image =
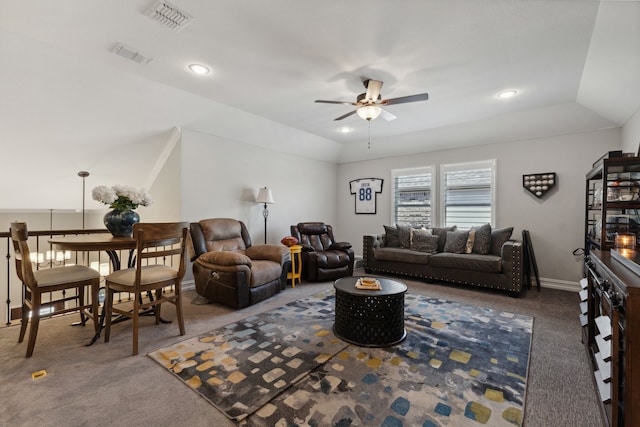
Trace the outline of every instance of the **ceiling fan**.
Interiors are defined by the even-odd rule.
[[[356,114],[364,120],[371,121],[379,116],[388,121],[396,119],[396,116],[383,109],[382,106],[384,106],[428,100],[428,93],[419,94],[389,99],[382,100],[380,92],[383,82],[371,79],[367,79],[363,83],[366,89],[366,93],[358,95],[356,102],[321,100],[316,100],[315,103],[322,103],[352,105],[358,108],[333,120],[336,121],[344,119],[354,114]]]

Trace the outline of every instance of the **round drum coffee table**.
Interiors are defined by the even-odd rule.
[[[361,277],[353,276],[338,279],[333,283],[336,291],[334,332],[337,337],[345,341],[359,346],[370,347],[384,347],[396,344],[403,340],[406,336],[406,331],[404,327],[404,295],[408,289],[404,283],[394,280],[382,278],[376,278],[381,286],[381,290],[356,289],[356,284]]]

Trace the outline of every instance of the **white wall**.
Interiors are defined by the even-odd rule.
[[[182,201],[182,218],[191,222],[206,218],[227,217],[243,221],[247,226],[254,244],[264,243],[264,219],[262,215],[263,206],[254,202],[259,188],[266,186],[272,189],[275,204],[269,205],[268,228],[267,233],[268,243],[279,243],[282,238],[290,234],[290,225],[303,221],[322,221],[332,224],[336,223],[336,208],[337,164],[302,157],[271,150],[222,137],[199,132],[183,128],[181,145],[182,179],[181,187]],[[265,133],[265,138],[272,137]]]
[[[540,139],[426,153],[415,155],[341,164],[338,169],[338,225],[341,231],[340,240],[352,241],[356,253],[362,254],[362,235],[383,232],[383,225],[391,222],[391,186],[390,170],[395,169],[493,159],[497,159],[496,227],[514,226],[514,237],[520,239],[523,228],[530,231],[540,275],[548,282],[559,281],[577,281],[581,276],[581,263],[571,254],[574,249],[583,247],[585,173],[590,170],[594,161],[608,151],[620,149],[620,129],[615,129]],[[376,215],[355,215],[354,210],[354,197],[349,192],[349,180],[369,177],[384,178],[383,193],[378,194]],[[558,185],[542,199],[538,199],[522,188],[522,174],[557,172]]]
[[[629,119],[622,129],[622,148],[623,152],[628,153],[633,153],[640,154],[640,109],[638,109],[634,115]]]
[[[182,159],[181,154],[180,143],[179,141],[165,162],[149,191],[154,202],[151,206],[145,207],[139,207],[137,211],[142,221],[149,222],[170,222],[182,220],[181,207],[182,194],[181,193],[181,175]]]

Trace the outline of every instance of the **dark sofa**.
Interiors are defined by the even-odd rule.
[[[510,239],[512,228],[499,229],[490,231],[486,250],[475,250],[470,253],[455,253],[461,250],[451,249],[454,245],[448,245],[447,238],[462,237],[464,231],[451,227],[430,230],[437,236],[434,240],[433,247],[427,249],[423,247],[398,244],[393,234],[388,233],[365,235],[363,239],[363,266],[366,273],[395,274],[425,279],[457,283],[507,291],[512,296],[519,296],[523,290],[523,249],[522,242]],[[388,232],[391,227],[385,226]]]

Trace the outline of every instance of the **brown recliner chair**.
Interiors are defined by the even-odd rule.
[[[291,226],[291,235],[297,239],[302,248],[302,278],[307,281],[322,281],[333,280],[353,274],[354,260],[354,254],[349,242],[335,242],[332,226],[321,222],[303,222]]]
[[[235,219],[223,218],[201,220],[191,224],[190,230],[195,255],[192,257],[194,278],[197,292],[212,302],[219,302],[235,308],[242,308],[256,303],[272,296],[285,288],[287,272],[290,262],[290,251],[283,245],[251,245],[251,239],[244,223]]]

